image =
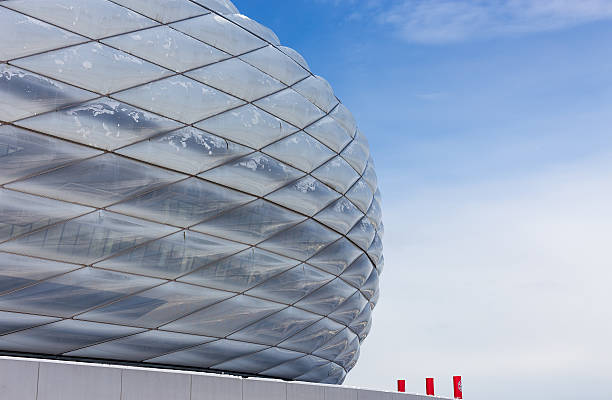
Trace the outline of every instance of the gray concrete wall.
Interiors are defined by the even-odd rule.
[[[0,400],[412,400],[437,399],[432,397],[336,386],[279,381],[265,379],[247,378],[183,371],[161,370],[130,367],[8,357],[0,357]]]

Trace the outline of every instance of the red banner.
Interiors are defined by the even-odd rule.
[[[397,382],[398,392],[405,392],[405,380],[398,380]]]
[[[453,378],[454,394],[454,398],[457,399],[463,399],[462,386],[462,380],[461,376],[454,376]]]
[[[435,395],[434,390],[434,378],[426,378],[426,394],[432,396],[434,396]]]

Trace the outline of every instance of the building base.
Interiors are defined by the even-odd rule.
[[[0,399],[5,400],[213,400],[412,400],[437,399],[432,397],[318,384],[303,383],[257,378],[246,378],[187,371],[165,370],[145,368],[11,357],[0,357]]]

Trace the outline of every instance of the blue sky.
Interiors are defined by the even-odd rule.
[[[362,349],[361,359],[346,384],[392,390],[395,378],[407,378],[408,391],[423,392],[425,376],[435,376],[440,395],[450,395],[450,376],[463,374],[467,399],[577,399],[586,390],[589,399],[612,399],[612,311],[610,245],[612,221],[612,2],[601,0],[453,0],[235,0],[242,13],[274,29],[283,43],[303,53],[315,73],[326,78],[353,113],[369,140],[377,167],[384,202],[386,267],[382,282],[383,295],[374,315],[374,329]]]

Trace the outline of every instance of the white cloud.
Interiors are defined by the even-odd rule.
[[[608,0],[405,0],[365,1],[359,4],[352,0],[325,0],[336,5],[344,5],[351,8],[351,15],[363,13],[354,9],[358,8],[373,16],[377,22],[391,26],[404,40],[420,43],[447,43],[475,39],[514,35],[563,29],[590,22],[612,18],[612,2]]]

